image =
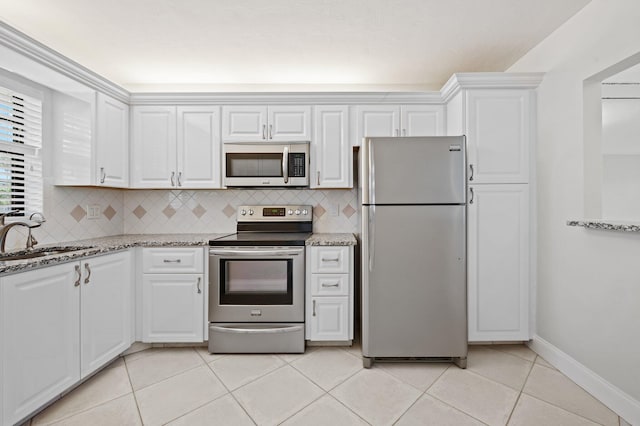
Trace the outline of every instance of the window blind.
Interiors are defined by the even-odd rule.
[[[22,216],[34,211],[42,211],[43,198],[42,177],[42,160],[40,155],[42,144],[42,100],[19,93],[7,88],[0,86],[0,213],[15,211],[14,216]]]

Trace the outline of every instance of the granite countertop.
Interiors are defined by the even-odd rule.
[[[583,220],[571,220],[567,221],[567,226],[573,226],[582,227],[590,229],[609,230],[615,231],[630,232],[640,232],[640,223],[615,221],[601,220],[603,219],[593,220],[589,220],[585,219]]]
[[[28,259],[7,261],[0,261],[0,275],[34,269],[72,261],[84,258],[108,253],[135,247],[175,247],[198,246],[208,246],[209,240],[223,237],[233,233],[208,233],[204,234],[137,234],[113,236],[36,246],[34,250],[39,251],[47,248],[70,247],[77,249],[73,251]],[[357,241],[354,235],[349,233],[315,233],[306,241],[306,245],[323,246],[343,246],[356,245]],[[16,250],[11,253],[23,253],[27,250]]]
[[[208,233],[206,234],[136,234],[105,237],[37,246],[34,250],[44,250],[49,247],[53,248],[62,247],[71,247],[79,249],[70,252],[20,260],[0,261],[0,275],[10,273],[34,269],[66,262],[134,247],[173,247],[196,246],[208,246],[209,240],[229,235],[229,233]],[[11,253],[24,252],[26,250],[16,250]]]
[[[306,245],[311,246],[347,246],[356,245],[357,241],[354,235],[350,233],[314,233],[311,237],[306,240]]]

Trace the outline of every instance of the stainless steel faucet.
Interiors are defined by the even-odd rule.
[[[4,226],[5,224],[5,218],[11,214],[20,212],[20,210],[13,210],[0,214],[0,226]]]
[[[37,240],[32,236],[32,229],[41,226],[42,222],[34,221],[23,222],[22,220],[18,222],[14,222],[4,225],[0,230],[0,253],[5,253],[5,249],[7,236],[9,230],[16,226],[23,226],[28,228],[28,235],[26,245],[26,249],[32,249],[35,244],[37,244]]]

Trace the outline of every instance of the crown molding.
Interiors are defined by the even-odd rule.
[[[355,104],[442,104],[442,99],[438,91],[432,92],[255,92],[203,93],[131,93],[129,105],[196,105],[200,104],[247,105],[289,105],[312,104],[316,105]]]
[[[0,44],[22,55],[63,75],[94,89],[109,95],[125,103],[129,103],[129,92],[117,85],[67,57],[55,51],[0,20]]]
[[[493,72],[484,72],[482,73],[459,73],[453,74],[447,82],[443,86],[440,92],[442,102],[446,103],[462,89],[481,89],[485,88],[498,89],[502,88],[507,89],[536,89],[544,77],[544,73],[515,73]]]

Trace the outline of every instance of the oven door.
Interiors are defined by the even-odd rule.
[[[209,322],[304,322],[304,247],[222,247],[210,249],[209,262]]]

